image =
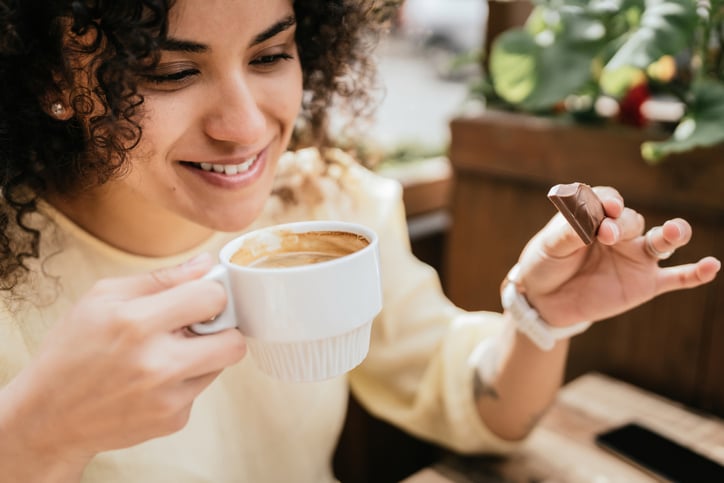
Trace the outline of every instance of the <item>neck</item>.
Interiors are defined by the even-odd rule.
[[[157,257],[172,256],[192,249],[207,240],[213,233],[211,229],[194,223],[164,209],[139,211],[130,206],[127,200],[115,199],[111,191],[96,190],[91,194],[85,194],[72,198],[52,195],[47,198],[49,203],[80,227],[102,241],[118,249],[138,256]]]

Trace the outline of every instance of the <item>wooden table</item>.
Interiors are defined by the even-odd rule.
[[[582,483],[645,482],[657,481],[651,476],[596,446],[594,436],[597,432],[632,421],[637,421],[719,462],[724,465],[724,420],[707,415],[694,413],[681,405],[630,385],[597,373],[591,373],[577,378],[561,389],[556,402],[537,429],[518,451],[506,458],[471,458],[452,456],[405,479],[404,483],[532,482],[539,481]]]

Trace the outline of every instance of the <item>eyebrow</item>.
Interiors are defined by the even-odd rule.
[[[266,30],[256,36],[250,45],[251,46],[259,44],[269,39],[290,28],[296,24],[296,19],[294,15],[290,15],[276,23]]]
[[[203,53],[211,49],[206,45],[198,42],[168,37],[161,43],[161,50],[188,53]],[[291,15],[274,24],[270,27],[254,37],[249,46],[257,45],[269,39],[290,28],[296,24],[296,20],[295,16]]]

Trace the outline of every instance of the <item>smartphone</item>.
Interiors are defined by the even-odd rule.
[[[653,474],[659,478],[674,482],[724,482],[724,466],[656,432],[637,423],[632,422],[597,434],[595,440],[597,444],[633,464]]]

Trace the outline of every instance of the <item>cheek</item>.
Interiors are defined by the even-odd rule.
[[[188,118],[188,113],[181,108],[185,103],[160,100],[151,98],[146,100],[147,108],[140,122],[142,134],[139,144],[133,152],[133,156],[145,159],[151,159],[160,153],[168,152],[174,143],[181,137],[185,128],[183,120]]]
[[[297,118],[301,107],[303,93],[302,88],[302,77],[300,68],[296,66],[287,75],[267,80],[260,85],[262,96],[267,107],[264,110],[270,113],[285,125],[286,130],[292,129]]]
[[[171,173],[172,165],[166,161],[166,153],[171,149],[167,139],[172,136],[167,132],[172,123],[158,123],[154,122],[142,125],[143,134],[139,143],[129,154],[127,159],[128,175],[124,178],[126,183],[141,191],[146,191],[153,185],[157,191],[161,186],[163,191],[173,191],[173,177]]]

